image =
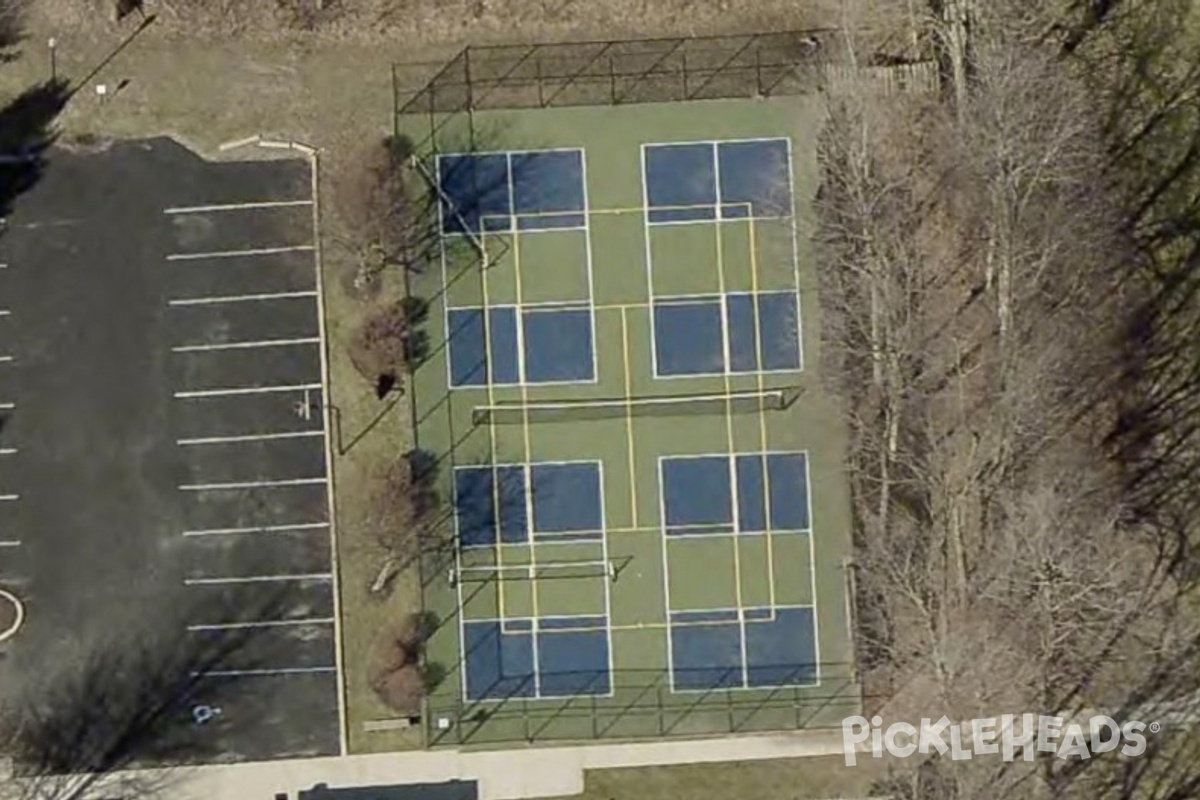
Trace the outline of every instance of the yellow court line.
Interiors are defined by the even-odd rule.
[[[537,548],[532,535],[532,472],[523,466],[525,473],[524,500],[526,504],[525,513],[526,524],[529,529],[529,557],[528,568],[530,579],[530,590],[534,623],[540,618],[540,603],[537,578]],[[522,362],[525,356],[523,319],[521,318],[522,294],[521,267],[519,233],[513,226],[511,251],[513,259],[516,302],[516,318],[518,349],[518,364]],[[524,454],[523,464],[527,465],[533,462],[531,430],[529,413],[528,388],[524,374],[520,374],[520,391],[522,410],[522,430]],[[496,426],[491,426],[494,432]]]
[[[623,364],[625,395],[629,410],[626,418],[628,461],[630,488],[630,498],[633,530],[639,530],[636,478],[635,447],[632,406],[632,392],[630,347],[629,342],[627,308],[621,308],[621,321],[623,356]]]
[[[776,604],[776,577],[770,507],[770,483],[766,453],[769,449],[765,404],[760,400],[759,416],[761,461],[763,473],[764,511],[765,516],[768,568],[768,582],[769,600],[772,612]],[[758,366],[756,373],[757,390],[765,392],[765,380],[762,361],[763,355],[761,321],[758,308],[759,274],[757,251],[756,225],[752,215],[748,219],[748,229],[749,249],[751,260],[751,283],[755,336],[756,358]]]
[[[481,288],[483,303],[481,311],[484,324],[484,339],[485,351],[484,355],[485,383],[489,405],[495,405],[495,392],[492,379],[492,362],[490,320],[490,306],[488,289],[489,259],[487,248],[487,230],[482,230],[480,239],[483,255],[483,262],[481,266]],[[501,541],[502,511],[500,489],[495,466],[499,459],[495,427],[489,426],[489,447],[492,472],[494,525],[497,541]],[[497,592],[498,613],[501,619],[506,619],[504,586],[499,586]],[[498,547],[496,551],[497,568],[503,566],[503,549]]]

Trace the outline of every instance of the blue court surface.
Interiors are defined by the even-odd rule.
[[[677,223],[720,219],[761,218],[779,218],[791,215],[791,171],[788,139],[781,139],[645,145],[643,167],[648,219],[649,223]]]
[[[595,369],[592,314],[591,309],[556,306],[552,309],[534,307],[492,306],[485,312],[480,308],[455,308],[448,311],[451,387],[498,385],[591,382],[595,380]],[[518,333],[518,320],[523,329]]]
[[[474,233],[585,227],[586,222],[583,155],[581,149],[440,155],[438,159],[438,176],[441,192],[442,231],[446,233]]]
[[[672,687],[676,691],[702,691],[726,688],[758,688],[812,685],[819,679],[815,653],[815,625],[812,607],[744,608],[740,615],[737,609],[709,611],[671,612]]]
[[[808,463],[805,453],[771,453],[763,454],[668,457],[660,459],[660,476],[665,532],[669,536],[695,536],[738,533],[745,535],[769,532],[806,532],[810,531]]]
[[[520,465],[476,466],[456,467],[454,471],[454,500],[459,546],[463,548],[483,547],[550,540],[559,541],[594,541],[603,538],[602,482],[600,462],[557,462]]]
[[[607,617],[602,616],[544,617],[537,619],[514,619],[465,622],[463,628],[464,659],[466,696],[470,700],[518,698],[546,698],[588,695],[606,695],[611,693],[610,645]]]
[[[724,296],[656,300],[654,304],[654,340],[656,372],[658,376],[691,376],[733,373],[792,371],[801,369],[797,294],[790,292],[730,293]]]

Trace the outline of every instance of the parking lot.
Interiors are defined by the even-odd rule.
[[[322,398],[322,346],[316,287],[314,219],[309,166],[305,160],[207,164],[167,139],[119,145],[103,153],[58,155],[46,177],[18,206],[0,246],[0,415],[7,415],[0,441],[0,586],[19,590],[27,600],[29,623],[13,654],[28,667],[65,633],[93,641],[106,624],[153,626],[179,608],[187,634],[203,641],[235,631],[248,642],[211,676],[223,689],[214,699],[209,728],[229,757],[256,758],[339,752],[335,611]]]

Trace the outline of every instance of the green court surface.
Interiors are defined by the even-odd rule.
[[[429,644],[428,659],[446,673],[429,697],[428,741],[436,745],[712,734],[834,725],[860,707],[852,662],[845,561],[851,549],[842,434],[818,380],[816,277],[809,236],[816,179],[815,142],[824,111],[817,97],[482,112],[442,118],[431,141],[428,117],[401,117],[401,132],[427,145],[419,155],[428,191],[439,191],[439,262],[411,280],[411,293],[429,301],[430,356],[415,372],[412,392],[418,447],[436,457],[455,555],[425,566],[425,604],[442,622]]]

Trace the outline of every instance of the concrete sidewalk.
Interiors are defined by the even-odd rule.
[[[456,779],[478,782],[480,800],[504,800],[570,796],[583,792],[585,770],[711,762],[728,762],[843,754],[841,729],[680,741],[593,745],[472,752],[449,750],[423,751],[201,767],[174,776],[168,790],[174,800],[270,800],[280,792],[294,798],[297,792],[323,782],[333,788],[356,786],[443,782]]]

